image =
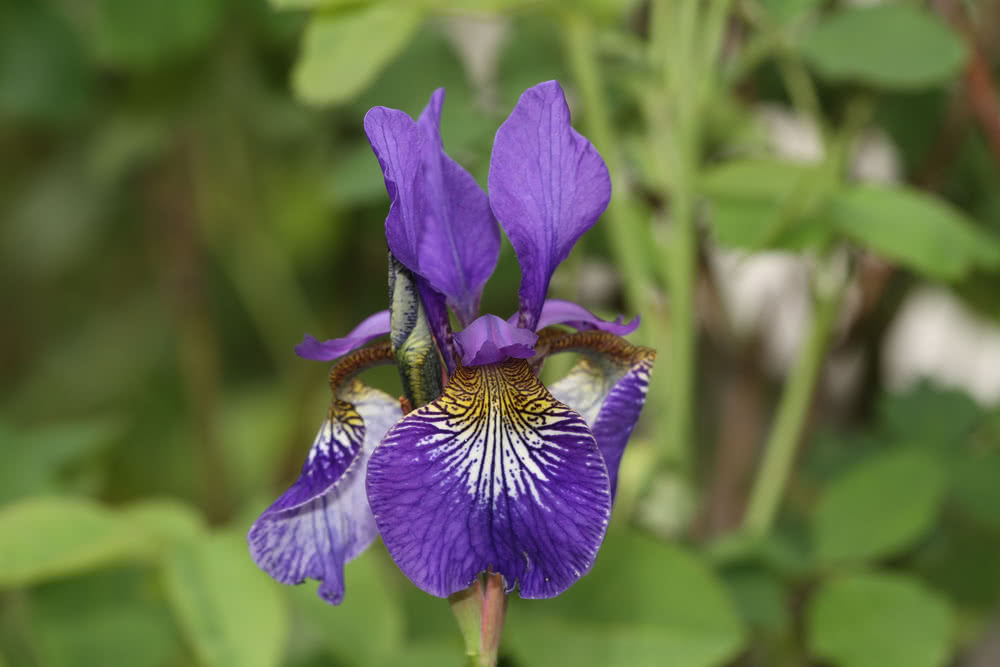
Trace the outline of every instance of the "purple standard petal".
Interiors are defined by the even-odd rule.
[[[426,230],[419,240],[420,272],[437,289],[446,295],[463,327],[477,316],[483,286],[492,274],[498,260],[500,245],[500,232],[485,192],[471,175],[445,152],[439,129],[445,92],[442,87],[434,92],[417,122],[425,138],[424,151],[424,177],[428,185],[426,192],[430,199]]]
[[[423,278],[435,289],[445,295],[463,324],[475,319],[483,286],[496,265],[500,244],[499,230],[492,214],[487,196],[471,175],[445,153],[439,131],[440,117],[445,90],[437,89],[417,122],[401,111],[380,107],[372,108],[364,118],[365,131],[382,168],[388,193],[392,202],[386,221],[386,234],[391,252],[409,269]]]
[[[296,346],[295,351],[297,355],[305,359],[320,361],[331,361],[363,346],[374,339],[390,332],[390,311],[386,310],[375,313],[364,320],[345,337],[321,342],[309,334],[305,335],[303,342]]]
[[[617,478],[621,459],[630,436],[637,422],[646,397],[650,374],[656,355],[652,349],[633,346],[623,339],[606,334],[597,336],[598,344],[583,350],[579,361],[566,376],[549,387],[553,396],[580,413],[591,428],[609,472],[613,498],[617,488]]]
[[[248,535],[251,555],[257,565],[280,583],[298,584],[309,578],[322,581],[317,594],[331,604],[340,604],[344,593],[343,565],[362,553],[377,536],[377,530],[367,502],[365,477],[370,454],[389,428],[403,416],[398,401],[380,391],[368,388],[355,380],[339,392],[328,419],[320,428],[298,480],[256,520]]]
[[[372,511],[385,544],[398,566],[419,588],[442,598],[469,586],[481,571],[502,573],[508,593],[518,583],[522,598],[543,598],[558,595],[590,569],[605,533],[610,512],[610,489],[606,469],[594,439],[580,415],[552,398],[524,360],[511,360],[501,364],[459,368],[440,399],[409,414],[389,432],[369,461],[367,489]]]
[[[462,331],[453,335],[462,355],[463,365],[470,366],[498,363],[511,358],[527,359],[535,355],[534,345],[538,338],[537,334],[529,330],[519,328],[494,315],[488,314],[478,318]]]
[[[488,180],[491,207],[507,234],[516,252],[522,271],[519,326],[535,330],[552,273],[569,254],[579,237],[593,225],[607,206],[611,196],[611,185],[608,171],[602,159],[590,142],[571,127],[569,110],[562,90],[557,82],[549,80],[525,91],[510,116],[498,130],[494,144]]]
[[[581,330],[598,330],[622,336],[632,333],[640,325],[640,318],[638,314],[630,323],[623,323],[623,316],[619,315],[614,322],[603,320],[582,306],[572,302],[558,299],[545,299],[541,313],[535,328],[539,330],[552,325],[566,325]],[[508,323],[513,324],[518,320],[518,313],[508,318]]]

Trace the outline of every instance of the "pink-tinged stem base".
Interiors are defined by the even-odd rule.
[[[504,591],[502,575],[487,573],[486,577],[483,607],[481,619],[481,649],[479,667],[493,667],[496,663],[507,607],[507,596]]]
[[[487,573],[468,588],[452,595],[448,599],[464,639],[466,653],[471,667],[495,667],[507,606],[507,596],[504,592],[502,575]]]

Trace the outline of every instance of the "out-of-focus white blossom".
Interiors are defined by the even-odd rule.
[[[890,389],[903,390],[922,380],[929,380],[941,386],[963,390],[983,405],[1000,404],[1000,326],[969,309],[963,302],[943,287],[919,287],[907,296],[885,339],[882,357],[884,375]]]

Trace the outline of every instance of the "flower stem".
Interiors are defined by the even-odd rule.
[[[507,596],[504,591],[503,578],[500,574],[487,573],[481,624],[481,649],[479,667],[493,667],[497,664],[498,651],[506,613],[507,603]]]
[[[770,529],[774,520],[789,477],[814,393],[826,355],[829,339],[838,314],[843,292],[843,285],[837,285],[824,294],[818,294],[810,330],[785,386],[777,411],[771,432],[743,521],[743,528],[750,535],[763,537]]]
[[[495,667],[507,608],[507,596],[504,591],[502,574],[487,573],[484,578],[476,581],[470,587],[452,595],[448,599],[464,639],[467,664],[471,667]]]
[[[700,151],[699,97],[690,93],[697,88],[699,58],[695,51],[698,16],[698,0],[684,0],[680,2],[657,2],[653,7],[650,54],[653,63],[662,69],[664,85],[662,91],[650,93],[646,101],[647,117],[655,146],[660,177],[666,184],[670,207],[671,234],[661,262],[670,302],[670,329],[665,344],[669,352],[668,392],[663,398],[663,414],[665,418],[666,442],[661,454],[663,462],[686,477],[690,476],[693,430],[694,364],[696,352],[694,301],[697,249],[697,236],[693,187]]]
[[[586,114],[586,128],[593,143],[607,161],[614,186],[607,212],[610,223],[606,228],[608,241],[617,266],[622,273],[628,306],[648,316],[651,312],[649,301],[652,290],[647,264],[647,253],[643,239],[648,237],[648,231],[642,224],[634,207],[630,206],[629,191],[625,181],[626,170],[618,141],[608,115],[595,45],[597,41],[594,28],[587,16],[571,11],[565,14],[565,45],[568,61],[576,81]]]
[[[468,664],[472,667],[478,667],[480,658],[480,635],[484,596],[482,584],[478,580],[469,587],[450,596],[448,600],[457,622],[465,644],[465,653],[468,659]]]

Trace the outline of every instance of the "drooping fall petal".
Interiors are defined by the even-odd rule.
[[[331,604],[340,604],[344,594],[344,566],[368,547],[378,534],[368,503],[365,486],[365,477],[370,454],[389,428],[401,418],[402,412],[397,400],[380,391],[369,388],[356,379],[349,380],[339,387],[327,419],[320,428],[298,479],[254,523],[248,534],[251,555],[259,567],[281,583],[298,584],[309,578],[321,581],[318,595]]]
[[[507,592],[519,585],[522,598],[543,598],[558,595],[590,569],[605,533],[611,504],[609,479],[598,446],[580,415],[552,398],[524,360],[509,360],[500,364],[459,368],[438,400],[411,413],[390,430],[371,458],[368,469],[368,495],[376,523],[390,554],[404,573],[424,591],[443,598],[470,585],[481,571],[503,574]]]
[[[581,414],[593,433],[605,462],[611,482],[612,496],[616,493],[619,466],[628,441],[637,422],[646,397],[650,375],[656,354],[652,349],[633,346],[623,339],[603,332],[591,332],[569,337],[588,344],[565,348],[580,351],[582,356],[567,375],[549,387],[552,395]]]

